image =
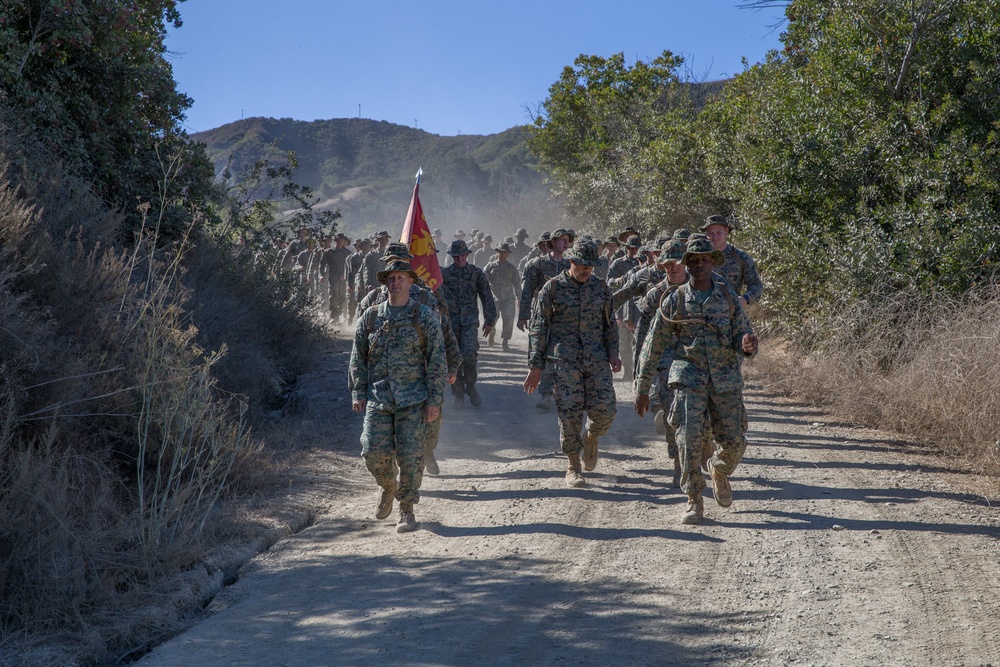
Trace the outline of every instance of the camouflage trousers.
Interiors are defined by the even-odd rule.
[[[443,407],[438,418],[432,422],[425,422],[425,436],[424,453],[432,453],[437,447],[444,416]]]
[[[347,295],[346,282],[343,280],[334,280],[330,283],[329,300],[329,311],[331,319],[338,320],[344,313],[346,309],[346,293]]]
[[[361,438],[362,454],[368,469],[380,487],[387,488],[398,477],[399,484],[395,497],[398,502],[418,503],[424,464],[424,449],[426,437],[426,426],[424,404],[396,409],[390,412],[377,411],[369,405],[366,410]]]
[[[465,395],[468,389],[474,387],[477,379],[477,368],[479,344],[478,335],[478,324],[462,325],[456,326],[453,319],[453,328],[463,359],[463,363],[458,369],[456,382],[451,385],[453,396],[460,397]]]
[[[745,428],[745,410],[741,391],[718,393],[710,386],[707,391],[694,390],[683,385],[674,385],[674,396],[666,422],[674,428],[681,466],[681,487],[685,493],[692,494],[705,488],[706,484],[701,468],[703,445],[709,434],[709,428],[718,446],[711,459],[712,465],[727,476],[733,474],[741,460],[746,449]]]
[[[586,427],[591,434],[602,436],[608,432],[616,415],[616,398],[610,366],[605,362],[596,362],[592,364],[577,364],[554,361],[553,365],[554,395],[559,420],[562,451],[567,454],[581,452],[583,445],[581,433],[585,414],[587,418]]]
[[[502,319],[502,326],[501,339],[505,341],[509,340],[513,334],[513,329],[516,318],[517,304],[512,300],[506,301],[497,301],[496,304],[499,315],[498,319]]]
[[[658,387],[658,391],[659,403],[665,414],[670,408],[674,399],[674,389],[670,386],[668,381],[669,373],[669,367],[659,370]],[[665,416],[664,421],[665,438],[667,445],[668,455],[672,458],[678,457],[678,450],[675,433],[675,428],[670,424],[668,419]]]
[[[623,378],[630,379],[634,377],[633,338],[633,332],[628,329],[624,322],[619,322],[619,346],[620,356],[624,373]]]

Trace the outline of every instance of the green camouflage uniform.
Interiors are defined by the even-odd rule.
[[[722,276],[737,294],[746,298],[749,304],[759,302],[763,292],[763,285],[754,261],[747,253],[727,243],[727,248],[723,251],[724,263],[715,269],[715,272]],[[739,291],[746,285],[746,290],[742,295]]]
[[[626,321],[634,321],[634,315],[631,300],[613,310],[616,319],[621,341],[620,349],[625,379],[632,378],[634,373],[634,360],[633,335],[626,324]],[[608,275],[608,284],[613,289],[618,289],[625,281],[628,274],[639,267],[639,258],[623,255],[613,261],[610,265]]]
[[[448,303],[452,327],[458,341],[463,360],[458,372],[458,378],[452,386],[452,393],[457,397],[462,397],[468,392],[475,391],[474,387],[477,377],[479,314],[477,299],[482,301],[484,324],[493,327],[497,318],[497,311],[488,280],[482,270],[468,262],[463,269],[453,264],[442,270],[443,284],[441,290]]]
[[[678,285],[671,285],[668,280],[664,279],[652,287],[640,301],[639,308],[640,314],[635,334],[636,349],[642,351],[652,322],[663,298],[677,289]],[[669,371],[675,353],[674,349],[676,341],[672,340],[666,344],[656,367],[659,406],[665,411],[669,409],[674,397],[674,391],[669,382]],[[674,459],[678,454],[674,428],[664,419],[665,438],[669,455]],[[639,366],[643,357],[637,354],[636,375],[640,376]]]
[[[745,410],[742,398],[742,376],[740,368],[743,335],[754,333],[739,301],[725,282],[713,279],[713,287],[706,302],[700,305],[688,283],[671,293],[658,309],[641,351],[636,392],[648,395],[653,376],[661,362],[664,350],[673,345],[674,355],[667,380],[675,392],[666,421],[675,429],[682,473],[681,488],[688,494],[698,493],[707,485],[701,472],[702,446],[710,422],[718,448],[712,458],[712,464],[727,477],[733,473],[741,460],[746,446],[744,434]],[[683,318],[678,311],[678,299],[684,299]],[[730,290],[728,298],[722,290]]]
[[[363,456],[370,472],[382,489],[393,485],[398,465],[399,485],[395,497],[401,503],[418,503],[423,469],[423,457],[426,435],[425,406],[442,406],[447,373],[443,337],[439,318],[432,310],[411,299],[398,314],[392,314],[386,301],[370,308],[359,317],[350,363],[349,377],[353,401],[367,401],[361,442]]]
[[[554,259],[547,253],[529,261],[525,268],[519,307],[519,319],[530,320],[538,294],[547,281],[570,268],[570,261],[564,258],[559,260]],[[547,396],[553,394],[553,368],[544,369],[537,392],[542,396]]]
[[[520,285],[520,278],[516,268],[509,260],[500,264],[497,255],[495,255],[486,266],[484,272],[489,281],[496,304],[503,322],[501,339],[507,341],[512,337],[518,296]]]
[[[591,275],[585,283],[578,282],[565,270],[544,285],[536,302],[529,329],[529,368],[545,369],[547,361],[554,366],[555,400],[559,419],[562,450],[566,455],[581,452],[583,445],[581,433],[585,411],[588,417],[586,426],[591,435],[602,436],[609,430],[616,414],[616,398],[609,361],[618,355],[618,332],[612,315],[610,290],[604,282]]]

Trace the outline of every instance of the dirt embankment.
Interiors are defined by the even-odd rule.
[[[397,536],[392,523],[374,520],[375,488],[357,453],[360,418],[351,414],[345,385],[346,343],[332,347],[323,365],[302,384],[307,407],[297,426],[323,445],[312,456],[311,491],[321,511],[313,526],[280,542],[244,568],[239,582],[223,591],[194,626],[139,661],[145,667],[205,665],[529,665],[542,664],[619,665],[710,664],[725,665],[981,665],[1000,662],[1000,517],[988,500],[975,494],[979,480],[915,444],[843,424],[755,385],[746,392],[751,421],[747,454],[733,481],[735,502],[727,511],[706,500],[707,518],[699,527],[679,524],[685,496],[670,486],[670,462],[650,418],[641,421],[632,412],[628,384],[618,381],[619,413],[612,431],[601,441],[600,463],[581,490],[565,487],[555,414],[540,412],[522,391],[525,340],[518,334],[515,354],[482,351],[483,409],[458,411],[448,405],[440,448],[441,476],[425,476],[416,533]]]

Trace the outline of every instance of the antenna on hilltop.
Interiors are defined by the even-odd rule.
[[[358,107],[358,117],[360,120],[361,116],[361,105],[359,102]]]

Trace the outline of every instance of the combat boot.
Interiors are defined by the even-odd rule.
[[[495,344],[495,330],[491,330],[491,331],[488,335],[488,346],[492,348]]]
[[[393,506],[394,496],[398,488],[398,484],[394,478],[390,486],[382,488],[377,505],[376,518],[380,520],[387,518],[391,514]]]
[[[473,407],[480,407],[482,404],[482,400],[477,390],[474,385],[470,385],[466,387],[466,391],[470,399],[470,402]]]
[[[536,407],[545,411],[551,410],[551,400],[552,396],[550,394],[542,395],[539,401],[536,405]]]
[[[399,508],[398,520],[396,528],[397,533],[413,532],[416,528],[417,524],[413,510],[413,504],[401,502]]]
[[[567,454],[568,460],[568,466],[565,477],[566,484],[571,487],[581,487],[587,484],[582,474],[580,456],[579,452],[570,454]]]
[[[505,352],[509,352],[510,348],[508,343],[508,339],[503,339],[502,342],[502,350]]]
[[[464,409],[465,405],[464,394],[463,395],[459,395],[455,397],[455,401],[454,406],[457,409]]]
[[[687,524],[696,524],[700,523],[704,515],[704,502],[700,492],[688,494],[688,501],[686,510],[682,516],[682,523]]]
[[[714,487],[714,496],[719,506],[726,508],[732,505],[733,497],[732,488],[727,475],[717,470],[710,460],[709,467]]]
[[[592,471],[596,468],[598,457],[598,435],[592,435],[588,429],[584,435],[583,442],[584,446],[582,459],[584,471]]]
[[[431,475],[437,475],[441,472],[433,450],[427,449],[424,453],[424,468],[427,473]]]
[[[673,462],[673,473],[672,484],[674,488],[680,488],[681,471],[681,467],[678,454],[674,454],[672,458]]]

